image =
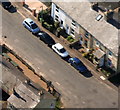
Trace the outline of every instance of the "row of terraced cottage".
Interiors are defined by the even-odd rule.
[[[118,29],[114,26],[109,23],[104,19],[105,17],[103,13],[99,10],[98,11],[98,12],[92,9],[91,6],[93,6],[92,3],[88,2],[53,2],[52,5],[51,11],[51,15],[55,21],[59,21],[62,28],[63,27],[65,29],[66,33],[70,35],[74,38],[78,40],[80,44],[84,47],[84,51],[88,52],[89,50],[94,49],[94,53],[93,53],[95,57],[94,62],[100,66],[98,67],[105,67],[109,68],[115,72],[117,72],[118,64],[117,60],[118,58]],[[113,6],[113,9],[119,9],[119,6]],[[116,14],[115,11],[114,14]]]

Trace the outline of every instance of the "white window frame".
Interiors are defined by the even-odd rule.
[[[73,19],[71,24],[75,27],[76,27],[76,23]]]
[[[55,10],[58,12],[59,12],[59,7],[57,5]]]
[[[86,31],[85,36],[88,40],[89,39],[89,35],[91,35],[87,32]]]
[[[75,30],[72,28],[71,27],[71,32],[70,32],[73,36],[75,34]]]
[[[108,53],[108,55],[111,59],[113,55],[113,54],[110,50]]]

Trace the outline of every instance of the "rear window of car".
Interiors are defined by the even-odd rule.
[[[60,48],[60,52],[63,53],[66,51],[63,47],[61,50]]]
[[[32,29],[34,29],[38,27],[35,23],[31,25]]]

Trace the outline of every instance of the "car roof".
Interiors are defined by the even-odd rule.
[[[56,43],[55,45],[58,49],[62,49],[63,47],[60,43]]]
[[[31,19],[29,18],[25,18],[27,19],[23,20],[30,24],[33,24],[35,22]]]
[[[73,61],[77,63],[82,62],[77,58],[76,57],[72,58]]]

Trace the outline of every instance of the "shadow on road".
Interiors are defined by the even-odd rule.
[[[120,73],[116,75],[108,79],[108,80],[116,86],[119,87],[120,85]]]
[[[81,73],[81,74],[87,78],[89,78],[93,76],[91,72],[92,71],[87,71],[89,72]]]
[[[67,58],[61,58],[65,61],[68,62],[69,58],[71,58],[70,54],[69,56],[65,57]]]

